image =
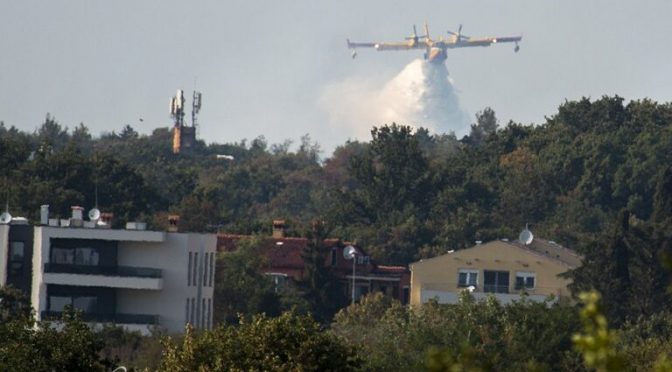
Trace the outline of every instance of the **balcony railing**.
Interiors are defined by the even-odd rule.
[[[507,285],[499,285],[485,284],[483,287],[484,292],[489,293],[509,293],[509,286]]]
[[[154,325],[158,324],[158,315],[134,314],[124,314],[120,313],[112,314],[84,313],[79,313],[79,318],[86,322],[110,323],[121,324],[147,324]],[[64,312],[54,311],[41,311],[42,319],[51,320],[61,320]]]
[[[65,264],[46,263],[44,271],[48,273],[62,273],[73,274],[96,275],[127,277],[162,278],[162,273],[160,269],[139,267],[117,266],[97,266],[87,265]]]

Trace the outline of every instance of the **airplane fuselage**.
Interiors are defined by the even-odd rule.
[[[445,48],[437,47],[430,47],[428,53],[426,51],[425,55],[425,58],[428,62],[437,64],[441,64],[445,62],[447,58],[447,52]]]

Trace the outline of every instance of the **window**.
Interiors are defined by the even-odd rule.
[[[10,241],[10,246],[9,255],[10,261],[22,261],[24,256],[24,242],[18,241],[12,241],[11,243]]]
[[[97,298],[92,296],[80,296],[78,297],[73,297],[73,301],[72,305],[74,309],[80,310],[86,313],[92,313],[96,311]]]
[[[72,249],[60,248],[52,248],[51,253],[51,262],[57,264],[74,264],[74,253]]]
[[[404,286],[403,289],[403,295],[402,304],[408,304],[410,299],[410,289],[408,286]]]
[[[210,329],[211,329],[211,325],[212,313],[211,314],[212,306],[212,299],[210,298],[208,298],[207,311],[207,328]]]
[[[517,272],[516,274],[515,289],[518,290],[527,289],[525,290],[535,289],[536,274],[531,272]]]
[[[194,253],[193,268],[192,270],[193,276],[192,282],[194,286],[197,286],[198,285],[197,280],[198,257],[198,253],[196,252]]]
[[[471,286],[478,287],[478,270],[459,269],[458,274],[458,287],[467,287]]]
[[[24,262],[24,242],[18,241],[13,241],[9,243],[9,269],[8,276],[13,277],[19,277],[23,276]]]
[[[202,328],[206,328],[206,299],[204,298],[202,299],[201,314],[201,322],[200,327]]]
[[[361,256],[357,256],[357,264],[362,265],[368,265],[370,261],[370,260],[369,256],[363,256],[359,255]]]
[[[88,247],[64,248],[55,247],[51,249],[51,262],[55,264],[71,264],[89,266],[99,266],[99,253],[96,249]]]
[[[69,297],[61,296],[50,296],[49,299],[49,310],[51,311],[60,312],[64,311],[64,310],[66,306],[71,306],[72,304],[72,298],[68,296]]]
[[[213,287],[214,276],[215,268],[215,259],[216,261],[215,253],[211,253],[211,257],[210,264],[211,268],[210,272],[209,285],[211,287]]]
[[[287,274],[281,273],[266,273],[271,279],[273,282],[275,286],[275,292],[277,293],[280,289],[284,287],[288,278]]]
[[[49,297],[49,311],[60,312],[64,311],[65,307],[68,306],[72,307],[74,309],[79,310],[85,313],[95,313],[97,306],[97,297],[93,296],[61,296],[53,295]]]
[[[189,306],[190,302],[188,297],[186,300],[185,318],[185,324],[189,323]]]
[[[191,286],[192,270],[192,252],[189,252],[188,267],[188,286]]]
[[[330,261],[331,266],[336,266],[337,262],[337,248],[335,247],[334,246],[331,250],[331,263]]]
[[[193,297],[191,300],[190,323],[193,325],[194,325],[195,305],[195,300]]]
[[[491,293],[508,293],[509,289],[509,271],[492,271],[484,270],[484,292]]]
[[[207,253],[205,253],[204,260],[205,261],[203,267],[204,265],[203,276],[203,286],[207,286],[208,284],[208,279],[209,259],[210,255]]]

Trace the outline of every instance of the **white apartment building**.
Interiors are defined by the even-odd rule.
[[[12,223],[0,226],[0,285],[10,284],[25,291],[29,296],[38,319],[58,319],[66,305],[81,311],[84,320],[94,323],[112,323],[148,334],[152,327],[161,327],[172,333],[182,332],[187,322],[197,327],[208,329],[212,327],[216,245],[216,235],[138,230],[101,228],[99,224],[86,224],[90,227],[72,227],[71,223],[34,226]],[[128,227],[138,228],[134,223]]]

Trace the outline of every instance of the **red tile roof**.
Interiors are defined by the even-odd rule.
[[[262,237],[259,244],[259,249],[263,252],[268,260],[269,268],[286,268],[301,269],[304,265],[304,261],[302,257],[304,250],[308,247],[309,241],[307,238],[290,237],[277,238],[269,237]],[[255,237],[253,236],[226,234],[218,234],[218,251],[233,251],[237,249],[237,242],[243,239],[251,239]],[[339,239],[324,239],[324,249],[330,249],[339,243]]]
[[[304,265],[304,261],[302,256],[304,251],[308,246],[309,242],[308,238],[288,237],[279,238],[267,237],[260,237],[259,248],[268,260],[268,268],[303,269]],[[325,265],[337,271],[349,272],[351,267],[351,261],[346,261],[342,255],[342,249],[351,244],[347,242],[342,242],[338,239],[330,238],[324,240],[323,249],[331,252],[332,249],[336,249],[336,265],[332,266],[330,261],[332,257],[328,256]],[[238,242],[243,239],[251,239],[255,236],[238,235],[234,234],[218,234],[218,251],[230,252],[236,250]],[[376,265],[372,259],[366,269],[370,273],[379,273],[383,275],[403,275],[409,272],[407,267],[401,266],[382,266]],[[361,247],[355,246],[356,249],[364,255],[368,255]]]

